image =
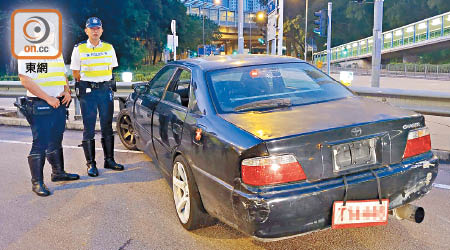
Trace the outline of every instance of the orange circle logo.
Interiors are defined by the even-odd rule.
[[[35,16],[28,18],[23,27],[23,33],[27,41],[35,44],[40,43],[41,43],[46,40],[49,36],[50,32],[50,28],[49,24],[44,18],[36,16]]]

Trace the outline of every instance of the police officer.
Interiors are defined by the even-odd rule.
[[[104,153],[104,168],[120,171],[124,169],[123,165],[116,163],[114,159],[114,139],[112,127],[112,123],[114,108],[112,88],[115,89],[115,83],[112,79],[112,68],[118,66],[115,50],[111,44],[100,40],[103,31],[101,19],[95,17],[91,17],[86,22],[85,32],[88,36],[88,40],[75,45],[72,55],[70,67],[77,82],[76,85],[77,95],[79,96],[84,127],[82,146],[84,150],[85,156],[87,163],[87,171],[89,176],[94,177],[98,176],[98,170],[96,166],[95,155],[95,139],[94,141],[96,118],[98,109],[100,120],[102,138],[101,141]]]
[[[65,75],[65,67],[63,57],[52,60],[18,60],[18,71],[20,80],[22,84],[27,90],[27,97],[22,106],[27,119],[30,124],[33,137],[32,147],[28,157],[28,161],[32,178],[32,191],[41,196],[47,196],[51,194],[44,183],[43,172],[46,157],[52,168],[51,180],[54,182],[61,181],[70,181],[80,179],[77,174],[66,173],[64,169],[62,142],[66,121],[66,109],[71,100],[71,95],[67,79]]]

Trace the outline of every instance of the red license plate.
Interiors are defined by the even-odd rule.
[[[343,205],[343,201],[335,201],[333,205],[332,226],[333,229],[342,228],[363,227],[381,225],[386,225],[388,222],[388,217],[389,199],[382,199],[382,204],[380,204],[379,200],[371,200],[351,201],[347,201],[345,206]]]

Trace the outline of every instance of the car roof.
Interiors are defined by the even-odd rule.
[[[213,56],[201,57],[183,60],[175,61],[170,62],[169,65],[183,65],[189,67],[196,66],[205,71],[237,67],[268,64],[281,63],[304,62],[304,61],[293,57],[283,56],[261,55],[226,55],[224,56]]]

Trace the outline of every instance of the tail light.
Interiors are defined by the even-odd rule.
[[[406,158],[421,154],[427,152],[431,150],[431,141],[429,132],[427,128],[426,127],[420,129],[409,131],[408,138],[405,150],[402,158]]]
[[[278,155],[280,156],[262,157],[252,158],[243,160],[241,166],[242,178],[243,182],[250,185],[259,186],[297,181],[306,179],[306,176],[300,164],[293,155]]]

